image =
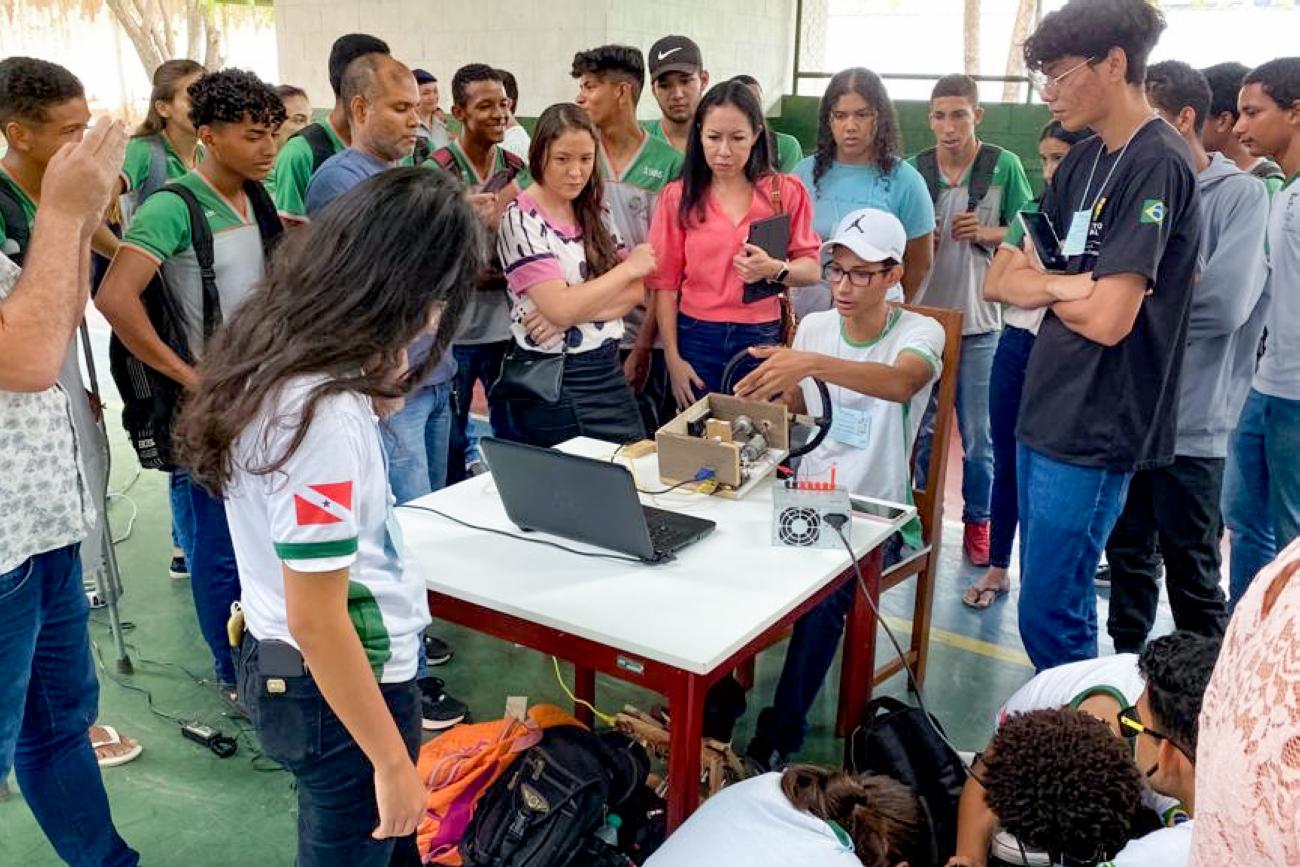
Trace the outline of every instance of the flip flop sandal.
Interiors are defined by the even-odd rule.
[[[100,768],[115,767],[133,761],[143,752],[143,746],[137,741],[132,748],[121,754],[103,757],[97,756],[97,762]],[[100,724],[96,727],[102,730],[106,738],[99,741],[92,739],[91,747],[97,751],[100,747],[123,743],[121,737],[115,728],[108,725]]]
[[[1000,597],[1009,593],[1010,587],[978,588],[972,583],[961,598],[963,604],[974,610],[987,610]],[[977,594],[973,603],[966,594],[971,590],[976,590]]]

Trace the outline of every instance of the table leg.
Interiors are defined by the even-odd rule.
[[[670,834],[698,807],[701,767],[701,752],[703,717],[706,688],[704,680],[692,674],[681,673],[675,680],[669,696],[671,719],[668,779],[669,783],[667,825]]]
[[[578,699],[591,705],[595,705],[595,670],[591,668],[575,665],[575,694]],[[575,717],[582,723],[590,728],[594,726],[594,714],[591,707],[575,702]]]
[[[852,608],[846,620],[841,673],[841,696],[835,734],[846,739],[861,721],[864,709],[872,694],[875,671],[877,628],[874,613],[855,577],[856,586]],[[873,602],[878,608],[880,596],[882,550],[878,547],[867,555],[861,564],[864,582]],[[846,754],[850,745],[845,741]]]

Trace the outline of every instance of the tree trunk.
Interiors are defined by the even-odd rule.
[[[204,3],[204,12],[203,16],[206,41],[203,63],[206,69],[214,71],[220,69],[224,64],[224,58],[221,51],[222,31],[217,25],[215,7],[202,0],[192,0],[192,2]],[[226,7],[222,5],[223,19],[225,16]]]
[[[155,70],[166,59],[154,41],[152,35],[138,16],[139,9],[127,0],[106,0],[107,5],[119,23],[126,32],[136,51],[147,77],[151,80]]]
[[[201,0],[186,0],[185,6],[186,20],[187,47],[186,58],[200,61],[205,46],[203,17],[200,7]]]
[[[963,24],[964,69],[967,75],[976,75],[980,73],[980,22],[981,0],[965,0]]]
[[[1021,76],[1025,73],[1023,46],[1033,24],[1037,5],[1036,0],[1019,0],[1017,12],[1013,27],[1005,73],[1007,77]],[[1018,102],[1021,85],[1014,82],[1005,82],[1003,96],[1003,102]]]

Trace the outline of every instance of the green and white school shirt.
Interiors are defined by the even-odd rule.
[[[286,142],[277,155],[274,168],[264,184],[270,192],[282,219],[301,223],[308,221],[305,203],[306,189],[314,170],[314,159],[311,146],[305,136],[295,135]],[[339,153],[347,148],[327,119],[321,123],[333,146],[333,153]]]
[[[35,222],[36,204],[31,198],[4,168],[0,165],[0,183],[9,189],[16,197],[27,220],[28,233]],[[0,253],[13,256],[18,254],[17,243],[9,240],[3,215],[0,212]]]
[[[300,426],[302,407],[312,390],[326,380],[319,375],[294,378],[267,398],[257,418],[239,435],[234,447],[232,482],[226,493],[225,507],[241,581],[241,602],[248,630],[259,640],[279,640],[298,647],[288,628],[282,565],[306,574],[348,569],[348,613],[379,683],[401,683],[415,678],[421,633],[430,622],[424,584],[410,567],[395,517],[377,418],[367,397],[350,391],[321,399],[300,445],[279,471],[262,475],[255,471],[280,458]]]
[[[981,334],[1001,329],[1000,304],[983,300],[982,290],[984,279],[991,263],[991,254],[973,243],[952,241],[952,219],[968,210],[971,165],[958,186],[950,186],[940,171],[938,200],[936,204],[936,249],[932,268],[918,291],[915,303],[959,310],[963,313],[963,335]],[[991,227],[1011,224],[1017,214],[1034,196],[1019,157],[1003,148],[996,163],[988,192],[975,210],[981,226]],[[916,168],[916,155],[906,161]]]
[[[910,455],[934,383],[940,378],[945,337],[942,326],[933,318],[892,306],[881,335],[865,343],[856,343],[844,335],[842,317],[834,310],[811,313],[800,322],[792,348],[855,362],[872,362],[894,365],[902,353],[913,353],[927,362],[933,371],[930,382],[905,403],[897,403],[857,393],[837,385],[827,384],[832,404],[832,430],[821,445],[802,459],[799,476],[827,481],[834,466],[837,481],[854,494],[901,503],[912,503]],[[820,394],[810,379],[800,383],[806,407],[813,415],[821,415]],[[916,549],[921,543],[921,525],[916,517],[899,531],[905,544]]]
[[[139,190],[149,177],[152,159],[151,136],[131,137],[127,143],[123,167],[120,175],[123,185],[123,193],[119,198],[123,229],[128,228],[135,212],[139,206]],[[158,134],[163,146],[166,161],[165,182],[175,181],[191,171],[176,152],[166,136]],[[202,159],[203,149],[201,144],[196,153],[196,163]]]
[[[661,139],[646,134],[640,147],[621,172],[617,174],[613,171],[604,147],[598,147],[597,160],[600,175],[604,183],[604,203],[619,234],[629,249],[645,242],[649,234],[650,218],[661,190],[680,175],[684,157]],[[634,344],[646,315],[646,307],[639,305],[623,316],[624,334],[620,345],[626,349]]]
[[[122,243],[148,257],[160,266],[168,288],[174,293],[185,320],[189,348],[196,358],[201,357],[203,345],[203,294],[198,262],[192,246],[189,213],[182,199],[170,193],[151,195],[137,211]],[[192,191],[200,203],[213,235],[215,275],[223,318],[229,318],[264,275],[264,258],[261,235],[250,205],[246,203],[243,212],[221,194],[196,169],[173,182]]]

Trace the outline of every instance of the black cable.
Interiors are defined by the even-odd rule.
[[[659,490],[645,490],[637,488],[638,492],[642,494],[653,496],[661,495],[670,493],[686,485],[695,484],[700,484],[712,480],[707,478],[705,479],[693,478],[676,483],[669,487]]]
[[[591,558],[633,563],[640,565],[644,562],[638,558],[623,555],[581,551],[546,539],[534,538],[494,528],[477,525],[460,519],[436,509],[411,503],[398,504],[395,508],[426,511],[467,528],[530,543],[542,545],[580,556]]]

